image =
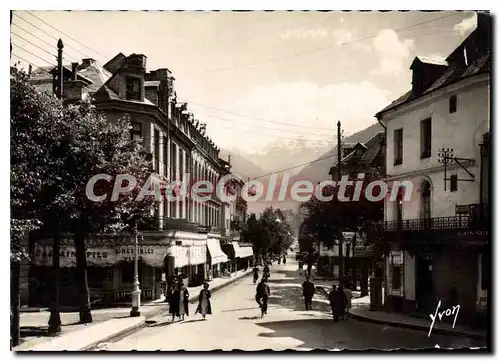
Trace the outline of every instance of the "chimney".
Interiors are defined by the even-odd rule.
[[[91,58],[86,58],[82,59],[82,68],[86,68],[94,64],[95,62],[95,60]]]
[[[78,75],[77,71],[78,67],[78,62],[73,62],[72,65],[72,80],[76,81],[78,79]]]

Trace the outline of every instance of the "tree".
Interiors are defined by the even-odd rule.
[[[58,176],[55,171],[61,162],[60,149],[62,142],[62,134],[58,131],[58,127],[62,122],[63,107],[60,101],[43,93],[39,93],[29,82],[28,74],[12,66],[11,71],[10,98],[10,150],[11,160],[10,187],[11,209],[11,237],[10,242],[11,258],[11,338],[13,347],[20,343],[19,322],[19,285],[20,261],[29,257],[21,245],[21,241],[27,238],[30,232],[40,228],[43,224],[42,220],[46,211],[44,201],[47,197],[47,191],[56,185]],[[51,318],[60,322],[57,296],[58,282],[54,282],[54,302],[51,308]],[[56,277],[58,265],[56,261],[53,270]],[[52,214],[53,219],[58,217]]]
[[[266,255],[270,251],[277,254],[281,254],[292,245],[293,241],[291,229],[280,209],[275,210],[271,207],[264,210],[259,220],[254,213],[248,218],[245,234],[246,240],[252,242],[256,254]]]
[[[303,233],[309,237],[302,237],[302,241],[306,240],[310,242],[316,241],[321,244],[330,249],[334,246],[342,242],[342,232],[356,232],[367,227],[372,222],[378,220],[383,219],[383,207],[384,199],[377,202],[373,202],[367,199],[365,193],[368,184],[376,180],[382,179],[381,171],[377,168],[372,168],[369,172],[365,173],[365,177],[361,184],[359,201],[352,200],[345,202],[340,201],[336,195],[331,201],[322,201],[313,196],[310,201],[306,202],[302,206],[306,213],[303,224]],[[338,194],[338,186],[334,187],[325,187],[322,195],[326,197]],[[346,187],[345,197],[353,199],[355,184]],[[377,187],[373,189],[373,195],[377,196],[381,189]],[[312,249],[314,245],[310,244],[305,248]]]
[[[78,290],[80,298],[80,323],[92,323],[87,275],[86,252],[86,240],[91,235],[121,232],[125,230],[132,231],[142,221],[150,217],[151,209],[155,202],[154,196],[146,196],[138,202],[137,197],[152,173],[152,165],[141,144],[130,139],[131,124],[126,116],[115,123],[108,122],[91,104],[84,102],[79,104],[65,107],[64,118],[68,126],[63,130],[68,146],[65,153],[65,161],[60,174],[61,180],[60,197],[63,198],[62,207],[65,211],[63,219],[65,225],[73,235],[75,244]],[[138,182],[130,193],[121,194],[116,202],[111,200],[112,190],[116,177],[119,173],[133,176]],[[88,199],[86,192],[86,185],[92,177],[99,174],[111,174],[111,180],[101,180],[94,187],[95,194],[107,193],[106,199],[98,202]],[[155,186],[151,183],[148,190]]]

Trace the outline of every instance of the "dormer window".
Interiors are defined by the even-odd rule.
[[[133,77],[127,77],[126,80],[126,99],[129,100],[134,100],[141,101],[141,79]]]

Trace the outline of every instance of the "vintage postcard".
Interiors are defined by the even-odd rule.
[[[491,145],[492,13],[486,11],[47,11],[21,9],[10,11],[10,197],[11,350],[16,351],[106,351],[415,350],[490,350],[490,302],[492,274],[491,217],[492,158]]]

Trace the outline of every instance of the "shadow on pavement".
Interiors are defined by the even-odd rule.
[[[21,327],[20,330],[20,336],[21,338],[32,337],[55,337],[59,335],[49,335],[48,332],[48,327]]]
[[[250,317],[246,316],[244,317],[240,317],[239,320],[254,320],[261,319],[261,317],[260,316],[256,316]]]
[[[259,308],[257,305],[256,307],[244,308],[237,309],[225,310],[220,311],[222,312],[233,312],[246,310],[250,310],[259,309]]]
[[[302,291],[301,285],[293,282],[287,282],[289,285],[278,285],[276,282],[277,287],[273,287],[271,279],[268,284],[271,289],[271,295],[269,298],[269,305],[273,305],[295,311],[306,311]],[[331,310],[328,304],[314,299],[313,298],[312,303],[313,310],[323,312],[329,315]],[[317,297],[324,297],[320,294],[316,293]]]
[[[475,341],[460,337],[452,337],[441,335],[434,335],[428,339],[426,332],[413,331],[399,328],[385,327],[378,325],[365,323],[353,320],[335,322],[330,319],[313,319],[309,320],[280,321],[272,322],[259,322],[258,325],[272,330],[271,332],[262,332],[257,336],[271,338],[292,338],[304,342],[299,346],[306,348],[362,350],[372,348],[381,350],[402,348],[411,349],[433,348],[437,344],[442,348],[472,347],[481,345],[481,341]]]

